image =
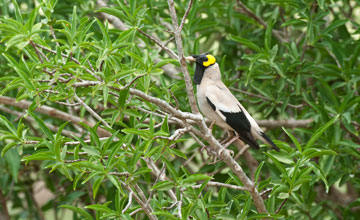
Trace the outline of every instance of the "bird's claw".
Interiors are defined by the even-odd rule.
[[[212,131],[215,124],[215,121],[212,121],[208,129],[209,129],[209,131],[212,135]]]

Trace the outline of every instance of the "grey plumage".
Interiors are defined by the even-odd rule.
[[[219,67],[213,56],[205,54],[195,55],[186,58],[189,60],[196,61],[196,68],[194,77],[194,81],[197,86],[197,97],[199,108],[203,114],[221,128],[231,131],[235,131],[241,140],[248,144],[255,149],[259,149],[259,146],[255,139],[259,139],[266,143],[270,144],[275,150],[279,151],[278,147],[271,140],[261,129],[256,122],[236,98],[225,85],[221,80],[221,75]]]

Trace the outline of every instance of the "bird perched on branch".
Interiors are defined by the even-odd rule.
[[[214,123],[220,127],[228,131],[228,137],[222,144],[226,147],[239,138],[250,146],[259,150],[259,146],[255,139],[258,139],[272,146],[275,150],[279,151],[279,149],[273,142],[261,129],[253,118],[230,91],[221,80],[221,75],[219,67],[214,56],[206,53],[198,55],[193,55],[185,58],[187,60],[196,62],[196,67],[193,80],[197,87],[197,99],[199,107],[202,113]]]

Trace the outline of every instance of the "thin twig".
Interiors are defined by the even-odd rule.
[[[80,121],[86,124],[92,128],[95,124],[79,117],[72,115],[54,108],[48,106],[42,105],[43,106],[39,106],[34,110],[40,113],[45,114],[51,117],[60,119],[66,121],[71,121],[71,122],[76,124],[81,125]],[[28,101],[24,100],[18,101],[14,98],[9,97],[5,96],[0,96],[0,104],[10,105],[16,107],[23,109],[28,109],[32,103]],[[100,137],[101,136],[102,137],[111,136],[111,133],[104,129],[100,127],[98,127],[97,131]]]
[[[81,99],[78,97],[76,93],[74,93],[74,96],[77,101],[93,116],[97,119],[105,126],[108,128],[111,128],[111,126],[103,119],[93,110]]]
[[[141,208],[139,208],[135,210],[128,215],[132,216],[134,215],[143,209]]]
[[[131,191],[128,196],[129,197],[127,205],[126,205],[122,211],[122,215],[123,214],[130,208],[132,201],[133,196],[133,192]]]
[[[160,180],[162,181],[166,180],[164,173],[163,171],[162,173],[151,158],[147,157],[148,158],[144,158],[144,161],[148,164],[146,165],[152,169],[152,173]],[[171,189],[167,191],[169,195],[172,200],[177,201],[177,199],[175,194]]]
[[[140,33],[155,43],[161,48],[169,54],[171,58],[176,59],[178,59],[178,55],[173,51],[167,47],[159,40],[152,36],[146,33],[140,29],[139,28],[137,29],[139,33]]]
[[[58,101],[53,101],[56,103],[61,105],[70,106],[78,106],[82,104],[78,103],[70,103]]]
[[[152,139],[165,139],[171,141],[173,141],[179,138],[185,133],[189,131],[189,128],[187,127],[183,128],[181,128],[176,130],[170,137],[162,136],[156,136]]]
[[[181,32],[183,28],[184,24],[189,13],[193,3],[193,0],[190,0],[188,4],[188,6],[182,19],[179,27],[179,32]]]
[[[234,185],[218,182],[210,181],[207,183],[207,187],[208,186],[223,187],[236,190],[248,191],[248,189],[246,187]],[[203,185],[201,184],[196,185],[192,186],[192,188],[199,188]]]
[[[181,35],[181,31],[178,25],[177,16],[175,8],[174,1],[172,0],[168,0],[168,3],[173,26],[176,44],[178,51],[178,56],[181,69],[184,75],[185,83],[188,97],[192,112],[195,114],[199,114],[199,110],[197,104],[194,94],[194,91],[191,78],[187,68],[186,62],[183,50]]]
[[[168,90],[170,94],[174,100],[176,104],[175,108],[178,110],[180,105],[179,104],[179,103],[176,97],[171,90],[170,88],[169,90]]]
[[[275,212],[275,214],[278,214],[286,202],[287,202],[288,198],[287,198],[283,200],[279,207]]]
[[[178,210],[178,218],[181,219],[182,219],[182,211],[181,213],[182,208],[182,204],[183,194],[181,190],[180,191],[180,199],[178,201],[178,206],[177,204]]]
[[[150,205],[147,205],[145,201],[146,201],[145,195],[142,199],[131,189],[131,187],[130,186],[122,182],[122,183],[129,192],[133,192],[133,196],[138,203],[141,207],[150,220],[157,220],[157,217],[153,214],[153,211]],[[135,184],[135,188],[136,190],[140,195],[141,198],[144,195],[141,189]]]
[[[68,55],[61,53],[62,58],[63,57],[68,58],[72,61],[79,65],[87,72],[91,75],[95,77],[97,80],[101,81],[101,78],[88,68],[87,67],[82,65],[79,60],[78,60],[71,55]],[[57,54],[57,51],[51,49],[46,47],[39,44],[34,43],[35,46],[45,50],[51,53],[56,54]]]
[[[4,220],[10,220],[10,216],[7,208],[6,199],[4,195],[3,194],[2,190],[0,188],[0,201],[2,208],[2,214],[0,214],[1,219],[4,218]]]
[[[32,41],[29,41],[30,44],[34,49],[37,55],[40,60],[41,63],[43,63],[43,60],[38,48],[37,49],[37,45]]]

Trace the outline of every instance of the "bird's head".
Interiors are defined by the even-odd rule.
[[[193,79],[195,84],[200,84],[201,81],[204,73],[205,69],[211,66],[216,63],[216,60],[214,56],[210,54],[206,53],[202,53],[204,54],[196,55],[192,55],[185,58],[186,60],[196,62],[196,67],[194,77]]]

